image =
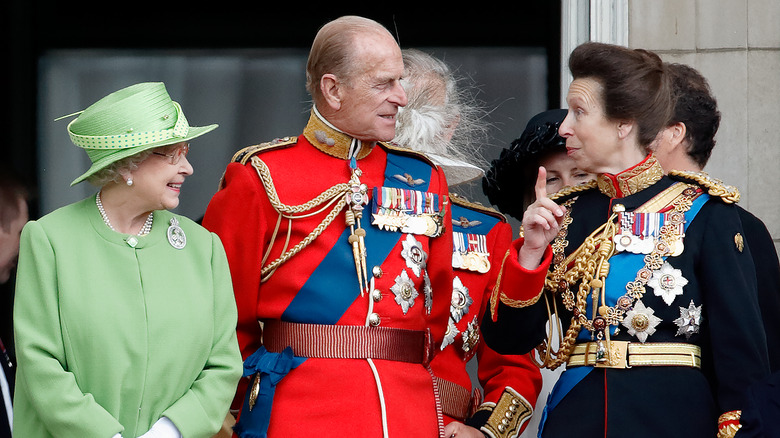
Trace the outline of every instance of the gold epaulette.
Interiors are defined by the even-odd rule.
[[[574,186],[568,186],[563,188],[559,191],[555,193],[547,195],[549,196],[547,197],[557,202],[559,201],[563,201],[573,196],[585,191],[597,188],[598,187],[596,179],[591,181]]]
[[[450,199],[453,203],[462,207],[482,213],[487,215],[492,216],[497,218],[503,222],[506,222],[506,217],[500,212],[490,207],[484,205],[480,203],[470,201],[461,195],[454,193],[450,192]]]
[[[682,180],[694,183],[707,190],[708,195],[719,198],[726,203],[737,203],[740,198],[740,193],[736,187],[728,185],[717,179],[710,176],[705,172],[698,172],[673,170],[668,173],[671,178]]]
[[[391,142],[378,142],[381,146],[389,150],[397,153],[402,155],[406,155],[416,157],[429,164],[434,168],[438,169],[438,167],[428,156],[421,152],[416,151],[405,147],[400,146]]]
[[[483,403],[477,411],[487,410],[491,412],[486,424],[481,427],[481,431],[493,438],[513,438],[519,435],[524,425],[533,414],[533,409],[531,405],[525,398],[512,388],[507,386],[499,399],[497,403]]]
[[[289,146],[297,142],[297,136],[290,137],[285,137],[262,143],[246,147],[240,150],[233,155],[231,162],[238,162],[236,163],[246,164],[252,156],[258,153],[272,149]]]

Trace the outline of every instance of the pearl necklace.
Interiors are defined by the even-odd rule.
[[[102,218],[104,222],[111,230],[116,231],[111,224],[103,206],[101,199],[100,192],[96,196],[96,204]],[[149,234],[151,230],[153,221],[153,213],[151,211],[143,225],[139,231],[136,235],[141,236]]]

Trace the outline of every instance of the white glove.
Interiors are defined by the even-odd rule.
[[[153,424],[149,431],[137,438],[182,438],[181,433],[171,420],[166,417],[161,417],[157,422]]]

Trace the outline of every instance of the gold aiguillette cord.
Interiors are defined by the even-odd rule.
[[[369,279],[367,273],[366,251],[365,240],[366,231],[361,226],[360,220],[365,206],[368,202],[367,189],[367,185],[360,183],[361,170],[356,166],[352,166],[352,171],[349,186],[349,190],[346,195],[348,208],[346,212],[346,223],[350,228],[351,234],[348,240],[352,247],[358,281],[361,291],[361,297],[369,288]]]

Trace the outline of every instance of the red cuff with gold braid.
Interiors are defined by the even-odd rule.
[[[502,261],[500,273],[492,292],[490,302],[491,312],[494,322],[496,318],[496,307],[499,300],[503,303],[512,307],[523,307],[535,303],[542,294],[547,271],[552,260],[552,251],[549,244],[537,269],[531,270],[523,268],[518,261],[519,250],[523,243],[522,237],[513,242],[510,248],[504,256]]]
[[[736,410],[727,412],[721,415],[718,420],[718,431],[717,438],[733,438],[742,426],[740,423],[741,414],[741,410]]]

